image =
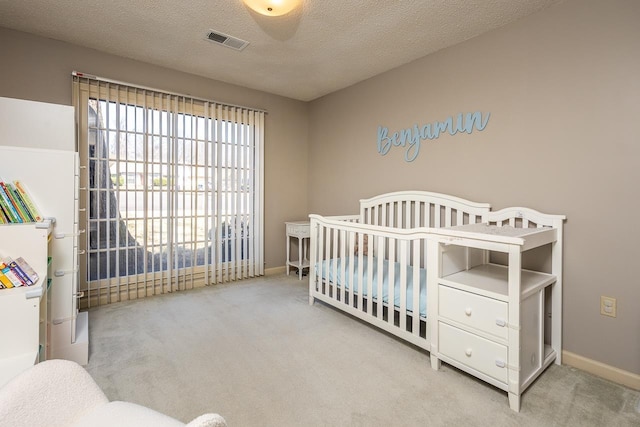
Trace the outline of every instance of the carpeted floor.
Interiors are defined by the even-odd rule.
[[[147,406],[186,422],[205,412],[220,412],[233,427],[266,426],[530,426],[640,426],[640,393],[566,366],[553,365],[523,394],[521,413],[510,411],[506,393],[444,364],[440,371],[431,370],[428,354],[321,303],[308,306],[307,280],[298,281],[296,276],[282,275],[256,279],[110,305],[90,310],[90,357],[87,369],[111,400],[126,400]]]

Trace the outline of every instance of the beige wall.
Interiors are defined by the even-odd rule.
[[[284,265],[284,221],[305,219],[307,212],[307,142],[308,104],[277,96],[151,65],[44,38],[0,28],[0,96],[71,105],[71,72],[75,70],[107,78],[204,98],[267,110],[265,125],[265,259],[267,269]]]
[[[640,282],[634,268],[639,254],[640,228],[637,217],[640,210],[640,138],[637,125],[640,109],[640,1],[569,0],[521,21],[429,56],[310,103],[309,178],[310,212],[326,214],[357,213],[357,199],[393,190],[417,189],[448,193],[481,202],[490,202],[495,209],[511,206],[527,206],[544,212],[566,214],[564,313],[564,349],[636,374],[640,373]],[[474,110],[492,113],[485,131],[444,137],[423,143],[418,158],[410,164],[403,160],[404,151],[398,146],[382,157],[376,149],[377,126],[388,126],[391,132]],[[615,296],[618,302],[618,318],[610,318],[599,315],[599,295]]]

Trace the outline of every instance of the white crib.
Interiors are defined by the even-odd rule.
[[[442,360],[508,392],[510,407],[519,412],[521,394],[548,365],[561,362],[562,296],[562,231],[564,216],[543,214],[527,208],[508,208],[492,213],[488,204],[472,202],[451,196],[428,192],[407,191],[386,194],[360,201],[360,215],[326,217],[310,214],[310,270],[309,285],[310,305],[317,299],[346,312],[430,352],[432,367],[437,370]],[[551,267],[549,272],[522,269],[522,253],[546,246],[550,248]],[[506,254],[506,264],[491,259]]]
[[[430,329],[427,325],[426,298],[427,235],[432,228],[447,227],[479,222],[490,209],[489,204],[473,202],[449,195],[420,191],[401,191],[361,200],[359,215],[325,217],[314,214],[310,215],[310,303],[317,299],[342,310],[426,350],[430,350]]]

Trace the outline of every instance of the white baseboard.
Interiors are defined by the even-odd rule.
[[[640,375],[617,368],[564,350],[562,352],[562,363],[583,370],[592,374],[625,386],[635,390],[640,390]]]
[[[286,273],[286,267],[284,266],[279,266],[281,267],[266,268],[265,271],[265,276],[268,276],[282,274]]]

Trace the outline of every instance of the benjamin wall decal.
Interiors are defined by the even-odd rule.
[[[378,126],[377,141],[378,152],[382,155],[386,155],[392,147],[401,147],[406,148],[405,157],[405,161],[410,162],[414,161],[417,157],[419,153],[422,140],[431,140],[439,138],[440,134],[446,131],[452,136],[459,132],[472,133],[474,128],[479,131],[484,130],[488,123],[490,116],[490,112],[483,116],[482,112],[477,111],[472,113],[459,113],[456,118],[454,128],[454,117],[450,116],[443,121],[436,121],[432,123],[425,124],[420,127],[416,124],[413,127],[400,130],[390,135],[387,127],[382,126]]]

